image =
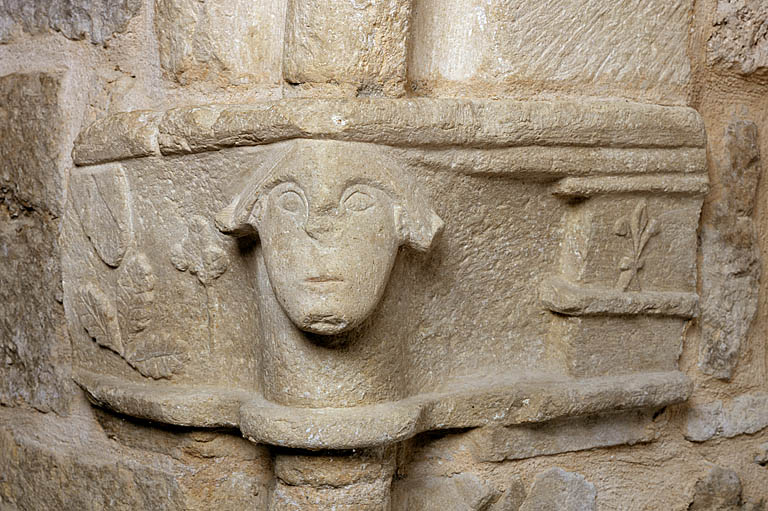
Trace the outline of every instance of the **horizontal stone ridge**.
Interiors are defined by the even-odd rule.
[[[117,412],[155,421],[194,427],[239,427],[245,436],[257,443],[315,450],[361,448],[393,444],[425,431],[491,425],[506,426],[549,422],[558,419],[668,405],[686,400],[692,389],[690,380],[680,371],[641,373],[574,380],[566,379],[509,381],[504,378],[491,378],[478,382],[453,385],[447,389],[416,395],[399,401],[347,408],[307,408],[284,406],[264,400],[259,394],[218,388],[130,382],[81,371],[76,378],[94,403]]]
[[[698,310],[698,297],[697,293],[658,291],[624,291],[612,289],[584,288],[570,283],[559,277],[553,277],[544,281],[540,288],[540,300],[547,309],[561,314],[573,316],[600,315],[651,315],[681,317],[686,319],[696,317]]]
[[[72,157],[78,166],[145,156],[199,153],[230,147],[261,145],[294,138],[311,138],[366,142],[405,147],[445,147],[458,146],[487,149],[511,147],[550,146],[625,148],[701,148],[705,146],[704,126],[698,112],[686,107],[673,107],[615,101],[568,101],[528,102],[501,100],[356,98],[352,99],[291,99],[246,105],[210,105],[173,109],[164,113],[144,111],[116,114],[96,122],[81,133],[76,142]]]
[[[694,195],[703,196],[709,191],[707,175],[645,175],[638,176],[571,177],[565,178],[559,181],[553,186],[552,193],[558,196],[567,197],[588,197],[600,194],[646,192],[654,193]]]

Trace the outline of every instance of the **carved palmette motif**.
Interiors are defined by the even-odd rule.
[[[622,291],[626,291],[634,281],[637,290],[641,290],[638,274],[645,264],[644,251],[651,237],[659,233],[659,222],[654,219],[649,219],[647,211],[647,205],[646,201],[640,201],[630,214],[619,218],[614,227],[614,234],[626,238],[631,242],[630,254],[621,258],[619,265],[620,274],[615,287]]]

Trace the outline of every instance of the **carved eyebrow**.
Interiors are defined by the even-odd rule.
[[[390,188],[377,181],[361,180],[356,180],[347,184],[341,194],[341,198],[342,200],[351,193],[351,191],[362,188],[371,188],[384,193],[393,198],[397,198],[397,194]]]

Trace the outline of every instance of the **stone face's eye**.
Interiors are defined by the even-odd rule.
[[[304,208],[304,202],[301,196],[296,191],[287,191],[282,193],[278,199],[278,206],[287,212],[295,214],[303,212]]]
[[[374,206],[375,200],[372,196],[364,192],[358,190],[351,193],[344,201],[344,206],[348,209],[352,211],[358,212],[366,210]]]

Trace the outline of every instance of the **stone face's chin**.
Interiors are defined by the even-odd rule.
[[[315,334],[328,336],[342,334],[355,326],[345,319],[335,315],[329,314],[310,314],[303,319],[300,323],[301,330]]]

